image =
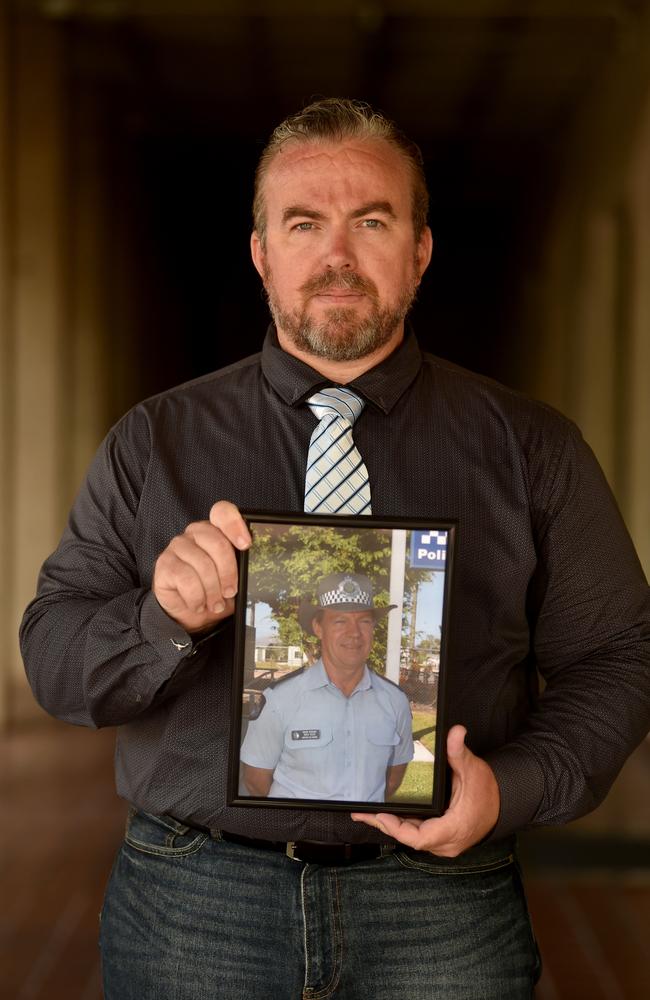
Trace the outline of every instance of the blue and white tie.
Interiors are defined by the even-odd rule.
[[[311,437],[307,462],[304,509],[309,513],[371,514],[370,490],[367,469],[352,439],[352,426],[364,407],[364,401],[349,389],[338,387],[328,387],[310,397],[307,402],[319,422]]]

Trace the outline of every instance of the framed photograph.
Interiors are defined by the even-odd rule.
[[[228,804],[437,815],[444,811],[447,793],[444,713],[448,623],[457,525],[447,520],[418,521],[361,517],[244,513],[254,544],[241,556],[239,593],[237,602]]]

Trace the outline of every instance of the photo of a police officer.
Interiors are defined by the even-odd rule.
[[[320,639],[320,657],[316,662],[281,678],[264,691],[265,705],[257,718],[249,723],[241,749],[242,779],[249,795],[263,797],[383,802],[398,789],[414,753],[411,712],[408,699],[399,686],[368,667],[376,622],[390,613],[396,606],[375,606],[372,583],[367,576],[354,573],[332,573],[319,580],[315,604],[302,603],[297,617],[304,632]]]

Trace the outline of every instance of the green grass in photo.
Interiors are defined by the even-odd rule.
[[[431,803],[433,784],[433,764],[426,762],[412,762],[407,767],[403,782],[394,794],[390,797],[389,802],[416,802]]]
[[[436,713],[433,709],[429,711],[414,711],[413,716],[412,729],[415,738],[419,740],[432,754],[435,750],[435,737]]]

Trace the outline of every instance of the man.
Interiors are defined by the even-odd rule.
[[[401,783],[408,763],[413,757],[412,719],[408,699],[397,685],[366,667],[371,650],[376,619],[384,618],[394,607],[374,606],[372,583],[362,574],[333,573],[320,580],[317,590],[317,605],[300,607],[299,621],[306,633],[315,634],[321,643],[321,656],[315,664],[281,679],[265,691],[266,703],[258,719],[249,724],[241,751],[244,784],[252,795],[266,797],[382,802],[391,797]]]
[[[198,997],[333,998],[488,1000],[530,997],[539,966],[512,852],[515,832],[528,825],[566,822],[598,805],[626,757],[649,728],[650,612],[648,587],[603,476],[576,428],[554,410],[421,352],[403,320],[432,253],[423,170],[418,150],[395,126],[363,105],[334,100],[319,102],[279,125],[262,155],[257,175],[252,255],[268,294],[274,322],[260,355],[140,404],[110,432],[88,473],[59,548],[43,567],[37,598],[26,611],[21,638],[29,677],[40,703],[62,719],[91,726],[118,725],[117,790],[134,807],[105,898],[101,938],[106,1000],[193,1000]],[[342,385],[358,411],[353,438],[367,473],[371,507],[375,515],[458,519],[460,539],[450,637],[448,760],[452,774],[451,806],[442,817],[425,819],[225,805],[233,609],[237,586],[236,553],[252,543],[238,509],[303,510],[306,468],[322,419],[310,407]]]

